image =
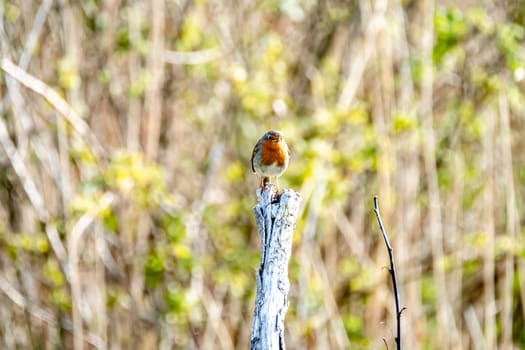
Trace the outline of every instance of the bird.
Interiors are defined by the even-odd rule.
[[[290,155],[288,147],[284,139],[284,136],[282,132],[275,130],[269,130],[259,139],[254,148],[252,153],[251,162],[252,171],[261,177],[260,188],[264,188],[271,180],[271,177],[275,177],[277,193],[279,189],[278,177],[282,175],[288,166]]]

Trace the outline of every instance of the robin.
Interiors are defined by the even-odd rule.
[[[264,134],[260,140],[258,141],[253,150],[251,160],[252,171],[262,177],[261,178],[260,188],[264,188],[266,184],[270,182],[271,177],[275,177],[277,191],[279,191],[278,177],[282,175],[288,166],[289,158],[289,150],[283,135],[280,131],[270,130]]]

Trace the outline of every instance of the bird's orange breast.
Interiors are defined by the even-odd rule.
[[[286,163],[288,155],[287,146],[282,144],[283,142],[276,143],[271,141],[263,141],[262,145],[261,156],[261,160],[262,164],[267,166],[275,164],[279,166],[284,166]]]

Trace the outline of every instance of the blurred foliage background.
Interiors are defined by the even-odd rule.
[[[525,0],[462,1],[312,0],[209,1],[169,0],[134,1],[0,0],[0,348],[10,349],[248,349],[260,242],[252,213],[258,179],[250,170],[251,149],[266,129],[282,129],[291,148],[292,162],[279,183],[302,193],[303,205],[294,238],[286,338],[289,349],[384,349],[383,336],[393,349],[395,318],[387,255],[373,212],[373,195],[379,195],[381,212],[394,249],[403,307],[403,345],[408,349],[516,349],[525,347],[525,251],[524,247],[525,137]]]

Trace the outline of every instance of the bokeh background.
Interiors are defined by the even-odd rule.
[[[383,339],[394,349],[395,315],[386,251],[373,211],[373,195],[378,195],[382,215],[394,249],[402,303],[402,338],[405,349],[525,349],[525,262],[523,200],[525,189],[525,0],[499,1],[275,0],[241,1],[137,0],[133,1],[63,0],[0,0],[0,348],[10,349],[248,349],[259,255],[259,239],[252,212],[259,179],[250,172],[250,156],[255,142],[267,129],[283,130],[293,156],[288,170],[280,179],[281,187],[295,189],[304,198],[294,237],[286,337],[288,349],[385,349]]]

